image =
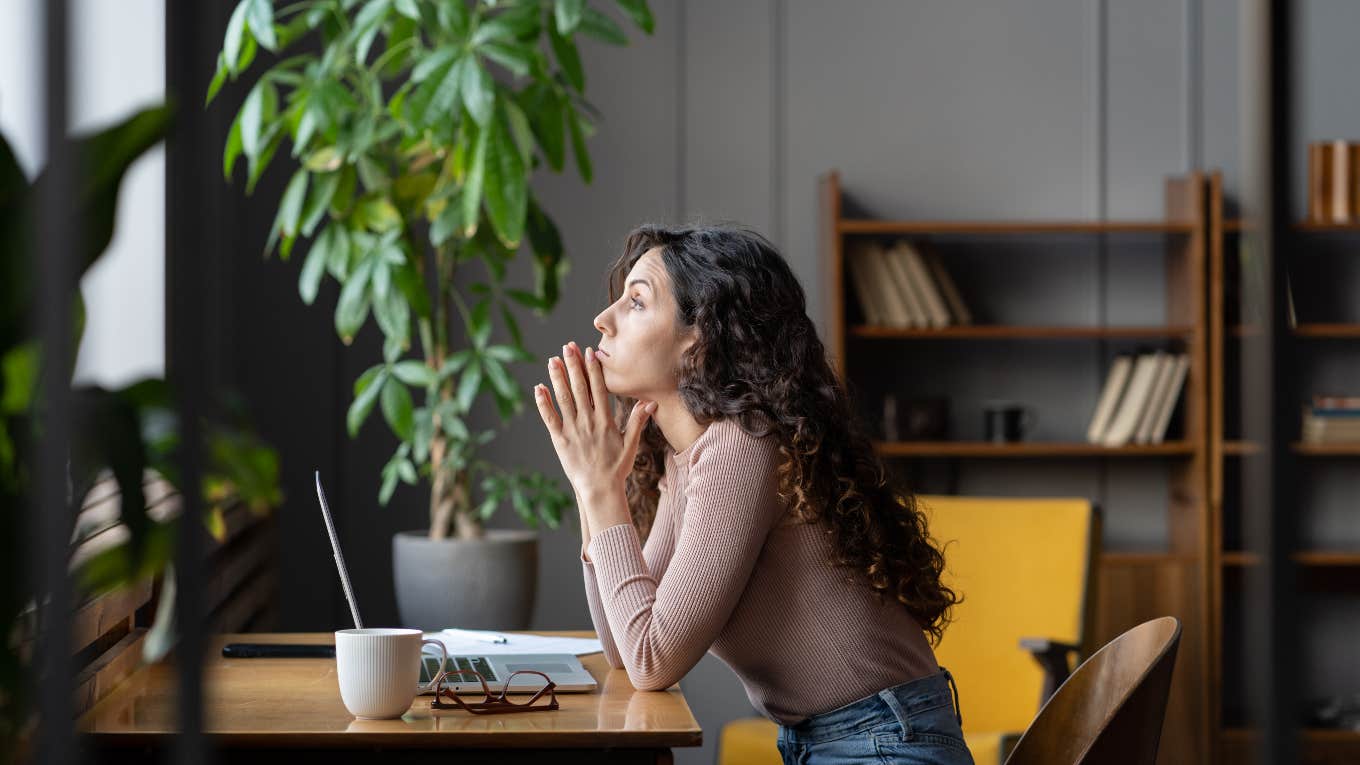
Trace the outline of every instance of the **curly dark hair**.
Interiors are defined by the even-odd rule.
[[[701,424],[731,418],[755,438],[774,432],[780,445],[779,490],[797,521],[829,525],[834,553],[829,563],[849,570],[848,581],[869,585],[881,603],[890,596],[902,604],[937,645],[960,597],[940,581],[945,561],[912,494],[901,480],[889,473],[871,444],[807,314],[805,292],[785,260],[768,240],[752,230],[728,226],[668,226],[645,224],[629,233],[622,254],[607,273],[607,287],[611,304],[621,296],[627,274],[642,254],[658,247],[676,299],[679,327],[697,328],[697,339],[680,361],[678,389],[687,411]],[[626,487],[633,522],[645,539],[655,517],[667,443],[655,422],[648,419]],[[622,395],[616,415],[621,430],[635,400]]]

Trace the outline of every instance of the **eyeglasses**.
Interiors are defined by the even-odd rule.
[[[476,670],[455,668],[440,671],[431,683],[435,691],[431,709],[462,709],[474,714],[491,714],[548,711],[559,709],[559,704],[555,697],[555,683],[544,673],[533,670],[520,670],[511,674],[505,679],[502,691],[494,696],[482,674]],[[463,701],[454,690],[443,688],[448,675],[475,675],[480,682],[485,696],[483,701],[470,703]],[[542,678],[544,685],[525,702],[511,701],[506,695],[515,678],[521,675],[536,675]],[[454,703],[446,703],[440,700],[446,694]],[[547,693],[547,702],[537,703]]]

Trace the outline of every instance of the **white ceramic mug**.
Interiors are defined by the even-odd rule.
[[[335,632],[337,671],[341,697],[346,708],[358,719],[387,719],[400,717],[409,709],[417,693],[419,679],[422,644],[429,643],[439,647],[442,669],[447,665],[447,654],[442,641],[423,639],[422,630],[403,628],[365,628],[339,630]]]

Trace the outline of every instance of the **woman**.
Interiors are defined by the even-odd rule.
[[[780,725],[778,747],[786,763],[851,762],[972,763],[960,730],[956,686],[932,655],[958,597],[940,582],[943,561],[910,494],[892,484],[855,419],[806,310],[804,291],[781,255],[759,234],[733,228],[643,226],[633,231],[608,276],[611,304],[595,318],[599,349],[568,343],[548,364],[551,387],[535,386],[535,401],[578,502],[583,537],[582,560],[590,611],[608,661],[641,690],[662,690],[676,683],[709,651],[735,669],[754,707]],[[621,401],[617,412],[608,404],[611,393]]]

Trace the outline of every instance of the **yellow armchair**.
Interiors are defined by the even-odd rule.
[[[1100,518],[1088,500],[1077,498],[1025,498],[922,495],[917,499],[929,519],[930,534],[943,546],[946,563],[945,582],[965,597],[935,652],[940,665],[949,669],[959,684],[964,735],[978,765],[999,765],[1046,699],[1089,651],[1094,615],[1092,571],[1100,540]],[[720,733],[718,765],[778,764],[781,760],[775,745],[777,725],[762,718],[745,718],[725,725]]]

